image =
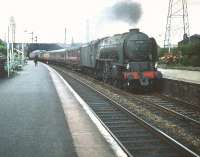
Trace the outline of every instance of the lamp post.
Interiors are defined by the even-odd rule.
[[[33,44],[34,36],[33,38],[34,32],[30,32],[29,34],[31,34],[31,41]]]
[[[66,36],[67,30],[65,26],[65,30],[64,39],[64,44],[66,48]]]
[[[27,33],[27,30],[24,30],[24,36],[22,42],[22,61],[24,66],[25,62],[25,51],[24,46],[26,43],[26,37],[25,33]]]
[[[13,69],[14,57],[14,48],[15,38],[15,34],[16,24],[13,16],[11,16],[10,19],[8,27],[7,40],[7,74],[9,78],[10,75],[10,71],[12,67]],[[10,47],[10,40],[11,42],[11,50]]]
[[[16,26],[15,21],[13,16],[10,17],[10,21],[11,35],[11,64],[15,63],[14,62],[14,50],[15,36],[15,32]]]
[[[38,36],[35,36],[34,40],[35,42],[36,44],[38,40]]]
[[[10,73],[10,45],[9,41],[10,29],[8,25],[7,41],[7,74],[9,79]]]

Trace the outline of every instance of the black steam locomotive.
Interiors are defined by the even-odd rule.
[[[117,34],[111,37],[108,37],[96,40],[88,44],[79,47],[61,50],[44,52],[40,54],[40,59],[47,62],[54,62],[71,65],[85,71],[94,73],[95,77],[100,80],[102,80],[107,83],[112,83],[114,86],[126,88],[152,88],[155,84],[162,76],[160,72],[156,70],[155,65],[157,58],[157,46],[156,41],[152,38],[150,38],[145,34],[139,31],[139,29],[132,29],[128,32],[123,34]]]

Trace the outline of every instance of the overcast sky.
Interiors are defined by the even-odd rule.
[[[112,35],[116,33],[122,33],[127,31],[131,28],[139,27],[141,31],[146,33],[150,36],[156,37],[157,42],[161,45],[163,44],[165,29],[167,15],[168,3],[169,0],[135,0],[133,1],[141,4],[142,12],[142,16],[137,24],[132,25],[122,22],[111,21],[105,20],[103,15],[106,9],[114,5],[119,0],[0,0],[1,4],[0,15],[0,38],[5,39],[5,36],[9,22],[9,17],[14,16],[16,24],[16,40],[19,42],[23,41],[30,42],[31,35],[27,33],[34,31],[34,36],[37,35],[38,37],[38,42],[64,42],[64,32],[65,26],[67,29],[67,43],[71,43],[72,36],[75,42],[86,42],[86,20],[89,19],[90,27],[90,39],[94,39],[105,36]],[[200,34],[200,24],[199,20],[200,10],[200,0],[188,0],[188,5],[190,28],[190,34]],[[27,32],[23,31],[27,30]]]

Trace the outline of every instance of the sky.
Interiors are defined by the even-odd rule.
[[[64,42],[65,37],[64,33],[66,27],[67,31],[66,35],[67,39],[67,43],[71,43],[73,37],[74,42],[86,42],[87,19],[89,22],[89,38],[91,40],[115,34],[127,32],[131,28],[139,28],[143,32],[156,39],[159,45],[163,45],[166,24],[169,0],[133,0],[141,5],[142,13],[140,20],[137,24],[130,24],[123,22],[108,20],[105,19],[104,15],[106,10],[121,0],[0,0],[1,7],[0,12],[0,38],[4,40],[6,39],[10,16],[13,16],[16,24],[16,42],[31,42],[31,36],[30,32],[34,32],[34,36],[38,36],[38,42]],[[199,20],[200,10],[200,0],[188,0],[188,10],[190,26],[190,34],[200,34],[200,24]]]

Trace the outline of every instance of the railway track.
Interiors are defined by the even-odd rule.
[[[146,157],[146,156],[151,157],[174,157],[199,156],[193,152],[159,130],[149,124],[135,115],[119,104],[113,101],[108,97],[101,93],[97,91],[92,87],[90,87],[83,82],[80,82],[70,76],[64,71],[58,68],[56,69],[66,80],[75,90],[87,103],[91,107],[105,127],[108,129],[111,134],[118,142],[127,153],[129,156]]]
[[[128,99],[136,103],[138,103],[143,107],[147,109],[153,113],[159,116],[163,117],[169,121],[177,125],[196,136],[200,137],[200,123],[199,119],[200,115],[198,114],[200,113],[197,109],[196,111],[192,110],[192,111],[188,109],[190,107],[185,108],[183,107],[177,106],[177,103],[170,101],[165,100],[155,96],[153,96],[147,95],[149,96],[141,95],[134,95],[134,98],[132,95],[128,97]],[[191,116],[192,114],[193,116],[193,117]]]
[[[168,111],[181,116],[182,117],[186,119],[188,119],[194,123],[197,123],[195,124],[200,125],[200,108],[197,106],[193,106],[193,105],[178,101],[174,100],[169,100],[166,98],[162,96],[158,95],[141,95],[137,97],[139,97],[149,103],[151,103],[160,107],[161,108],[165,109],[163,110],[168,110]]]
[[[127,93],[125,93],[126,97],[128,100],[133,102],[142,108],[146,109],[155,115],[159,116],[157,117],[162,117],[165,121],[170,122],[173,127],[170,129],[164,129],[167,134],[171,134],[175,134],[176,137],[172,136],[175,138],[180,141],[191,149],[192,149],[197,152],[200,153],[200,146],[199,142],[200,138],[200,111],[198,107],[196,106],[192,106],[182,102],[174,100],[172,100],[157,94],[147,95],[139,95]],[[183,136],[188,135],[187,140],[183,140],[181,136],[179,134],[182,134]],[[154,122],[153,124],[163,130],[163,128],[159,126]],[[130,112],[135,112],[134,109],[129,108]],[[114,91],[119,94],[122,94],[117,91],[118,90]],[[157,121],[158,124],[161,121]],[[193,142],[189,141],[193,139]],[[181,133],[180,132],[181,129]]]

